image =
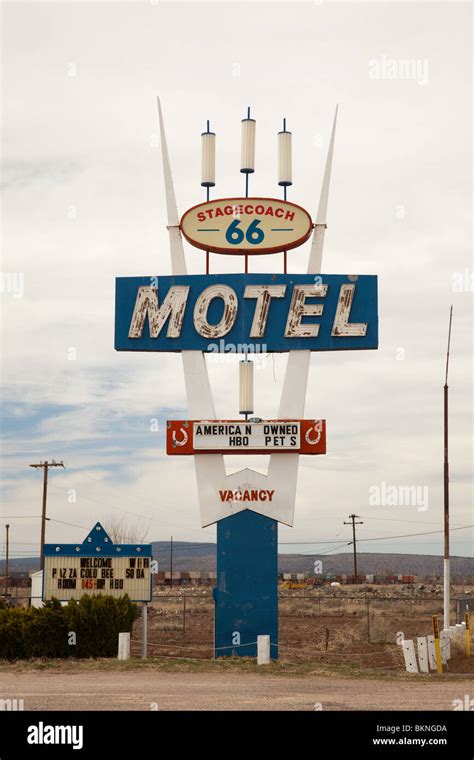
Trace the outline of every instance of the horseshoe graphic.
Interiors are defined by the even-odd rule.
[[[311,445],[315,445],[320,442],[322,431],[322,425],[320,429],[318,421],[314,426],[314,428],[309,428],[306,433],[305,437],[305,441],[309,444]],[[314,439],[311,438],[311,433],[313,429],[317,432],[317,437]]]
[[[180,447],[185,445],[188,441],[188,435],[186,431],[182,426],[180,430],[183,436],[182,440],[177,440],[176,436],[176,432],[177,431],[173,430],[172,435],[172,443],[173,447]]]

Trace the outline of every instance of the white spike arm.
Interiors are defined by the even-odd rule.
[[[182,359],[188,407],[188,413],[191,419],[215,419],[215,413],[208,373],[204,355],[202,351],[182,351]],[[173,274],[179,275],[187,273],[184,251],[179,225],[179,219],[168,151],[160,99],[158,98],[158,105],[167,212],[172,270]],[[225,480],[225,470],[223,456],[219,454],[204,457],[195,457],[195,468],[199,494],[201,494],[202,483],[208,478],[215,483]]]
[[[248,468],[226,476],[223,454],[208,454],[194,457],[199,500],[201,509],[201,522],[204,527],[245,508],[240,501],[227,502],[225,506],[216,502],[216,491],[222,487],[237,491],[245,487],[268,488],[268,483],[276,495],[270,509],[267,503],[255,511],[292,526],[299,458],[299,454],[285,454],[271,455],[268,476]],[[215,412],[205,357],[202,351],[182,351],[182,358],[189,415],[189,419],[215,419]],[[289,351],[279,410],[279,418],[303,418],[311,351]],[[160,101],[158,97],[158,102],[171,258],[173,274],[187,274],[184,252],[179,226],[179,220]],[[336,109],[315,227],[313,234],[307,273],[320,274],[326,222],[326,217],[337,114]],[[291,502],[293,507],[290,518],[288,506]]]
[[[279,418],[300,419],[304,418],[304,412],[311,355],[311,351],[290,351],[286,369],[279,409]],[[312,238],[311,247],[307,270],[308,274],[321,274],[323,250],[326,226],[327,210],[338,108],[336,108],[322,186],[315,227]],[[277,455],[273,454],[270,458],[268,473],[271,482],[275,485],[275,489],[284,487],[292,490],[296,496],[299,455],[295,454]],[[295,496],[292,501],[294,515]],[[293,523],[293,515],[290,523]]]

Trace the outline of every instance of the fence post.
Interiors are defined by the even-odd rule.
[[[126,660],[130,658],[130,632],[120,632],[118,640],[118,660]]]
[[[428,649],[428,654],[429,666],[432,671],[436,670],[437,668],[436,656],[434,640],[434,635],[427,635]]]
[[[428,648],[427,641],[426,637],[417,637],[417,642],[418,656],[419,666],[420,672],[429,673],[428,652]]]
[[[367,640],[370,644],[371,641],[370,628],[370,601],[367,597],[366,603],[367,601]]]
[[[183,631],[183,640],[185,640],[186,626],[186,594],[184,594],[183,597],[183,627],[182,625]]]
[[[469,611],[465,612],[464,620],[465,624],[466,654],[467,656],[471,656],[471,647],[470,634],[470,630]]]
[[[407,672],[418,673],[418,667],[415,652],[414,644],[413,640],[404,640],[402,644],[404,659]]]
[[[142,602],[142,621],[141,632],[142,636],[141,647],[141,654],[142,658],[146,658],[147,656],[147,602]]]
[[[270,664],[270,635],[257,635],[257,664],[259,665]]]
[[[447,664],[447,660],[451,658],[451,650],[450,643],[451,645],[449,628],[448,630],[442,630],[440,634],[440,644],[441,656],[442,664]]]
[[[435,651],[437,668],[438,673],[443,673],[442,664],[441,649],[440,644],[439,633],[438,616],[433,614],[432,619]]]

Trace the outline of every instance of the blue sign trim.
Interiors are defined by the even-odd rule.
[[[99,521],[92,529],[82,544],[44,544],[44,556],[97,556],[97,555],[109,557],[116,556],[139,556],[152,558],[152,548],[151,544],[114,544],[100,523]]]
[[[219,352],[284,352],[292,350],[324,351],[358,349],[376,349],[378,345],[377,275],[344,275],[258,274],[238,274],[194,275],[116,278],[115,349],[119,351],[144,351],[177,352],[185,350],[198,350],[210,353]],[[169,316],[157,337],[151,337],[147,315],[140,338],[129,338],[129,332],[139,287],[156,287],[159,307],[172,286],[188,286],[189,291],[179,337],[167,337]],[[224,336],[214,339],[201,336],[197,331],[194,322],[194,306],[201,293],[211,285],[225,285],[233,289],[238,299],[237,315],[232,327]],[[327,285],[327,294],[323,297],[306,297],[306,305],[323,305],[322,316],[302,316],[300,325],[319,324],[319,334],[315,337],[284,337],[294,286],[303,284]],[[256,298],[243,298],[246,285],[287,285],[284,297],[271,299],[265,330],[261,338],[249,337],[256,306]],[[349,319],[350,323],[367,323],[366,335],[360,336],[332,336],[332,331],[342,284],[351,284],[355,286]],[[216,325],[222,320],[224,304],[221,298],[213,298],[206,314],[209,325]]]

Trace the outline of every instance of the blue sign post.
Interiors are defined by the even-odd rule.
[[[249,510],[245,510],[217,522],[217,584],[213,591],[215,606],[215,657],[232,656],[256,657],[257,652],[256,635],[264,633],[270,636],[270,655],[272,659],[278,659],[278,522]]]

